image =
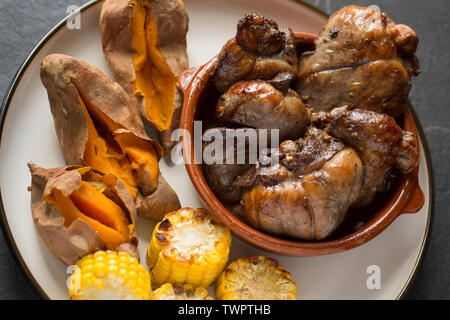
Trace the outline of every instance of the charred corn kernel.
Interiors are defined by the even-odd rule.
[[[219,277],[216,284],[216,298],[220,300],[296,300],[296,285],[288,271],[282,266],[276,260],[262,256],[256,256],[254,257],[238,259],[230,264]]]
[[[166,283],[159,288],[154,290],[150,297],[150,300],[214,300],[208,296],[208,293],[206,289],[202,287],[195,287],[189,284],[176,284]]]
[[[143,265],[140,264],[135,258],[124,252],[106,251],[98,251],[93,254],[88,255],[84,257],[77,262],[69,280],[69,294],[73,300],[148,300],[151,292],[151,285],[150,276]]]
[[[167,214],[161,222],[157,224],[153,232],[150,244],[147,253],[147,264],[149,265],[151,278],[154,285],[160,285],[164,283],[171,283],[190,284],[196,287],[207,287],[214,282],[227,263],[231,242],[230,230],[224,226],[205,209],[198,209],[184,208],[174,212]]]

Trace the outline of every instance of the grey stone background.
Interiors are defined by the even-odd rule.
[[[334,12],[344,5],[353,4],[366,5],[377,4],[397,22],[409,25],[416,31],[420,38],[420,45],[418,53],[421,63],[422,74],[415,79],[410,98],[421,120],[431,151],[435,182],[435,212],[432,227],[432,233],[427,253],[416,279],[407,297],[409,299],[450,299],[450,236],[449,232],[450,222],[449,210],[450,204],[450,177],[449,173],[450,147],[450,112],[447,97],[450,91],[450,24],[449,20],[450,0],[307,0],[308,3],[318,6],[328,13]],[[81,5],[89,1],[83,0],[40,0],[26,1],[0,0],[0,96],[3,97],[15,73],[34,46],[50,29],[66,15],[66,8],[73,4]],[[2,234],[0,240],[0,299],[38,299],[39,297],[15,261]]]

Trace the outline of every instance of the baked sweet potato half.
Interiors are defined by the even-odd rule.
[[[122,182],[113,174],[104,175],[88,167],[70,166],[48,169],[42,168],[32,163],[28,163],[32,176],[31,195],[31,206],[34,223],[42,240],[54,255],[67,265],[75,264],[78,259],[92,252],[105,249],[126,251],[135,255],[138,240],[135,234],[136,210],[132,197]]]
[[[170,140],[171,132],[178,127],[182,101],[182,94],[177,85],[177,79],[179,74],[188,67],[188,61],[186,49],[186,36],[188,29],[188,17],[182,0],[105,0],[102,6],[99,23],[104,53],[115,79],[125,90],[130,96],[134,105],[139,111],[144,119],[155,127],[161,134],[161,141],[165,151],[169,151],[175,143]]]
[[[41,79],[47,90],[56,131],[64,156],[68,164],[77,165],[86,165],[104,174],[112,173],[119,178],[130,193],[133,199],[139,199],[137,207],[138,215],[158,220],[166,213],[181,208],[178,198],[173,190],[160,175],[159,168],[159,160],[162,154],[162,148],[158,143],[147,136],[141,119],[138,113],[131,105],[130,98],[120,85],[112,81],[98,69],[81,60],[61,54],[53,54],[44,58],[41,64]],[[151,197],[152,201],[141,201],[147,197]],[[168,211],[161,213],[162,208]],[[158,196],[165,193],[164,197]]]

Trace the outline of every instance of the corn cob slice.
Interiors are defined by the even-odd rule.
[[[167,214],[161,222],[156,225],[147,253],[147,263],[150,268],[151,279],[154,285],[160,285],[164,283],[171,283],[190,284],[196,287],[207,287],[214,282],[227,263],[231,242],[230,231],[204,209],[183,208],[175,212]]]
[[[276,260],[262,256],[255,256],[248,258],[241,258],[231,263],[222,273],[216,283],[216,298],[220,300],[296,300],[296,285],[288,271],[282,266]]]
[[[206,289],[202,287],[195,287],[189,284],[179,285],[181,284],[176,284],[166,283],[159,288],[154,291],[150,297],[150,300],[214,300],[208,296],[208,293]]]
[[[69,293],[72,300],[148,300],[151,292],[151,286],[150,277],[144,266],[140,264],[137,259],[124,252],[106,251],[97,251],[96,253],[87,255],[78,261],[69,280]]]

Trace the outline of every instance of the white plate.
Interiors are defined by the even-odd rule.
[[[100,3],[91,3],[82,8],[81,30],[69,30],[63,22],[47,35],[32,53],[10,88],[2,113],[2,129],[0,159],[0,178],[1,194],[4,210],[3,223],[5,234],[25,271],[41,294],[52,299],[67,299],[65,266],[54,257],[40,240],[34,228],[30,208],[30,195],[26,188],[30,183],[30,176],[26,164],[30,161],[47,168],[65,165],[55,132],[46,92],[39,79],[39,64],[43,57],[51,53],[62,53],[74,56],[98,67],[110,76],[110,72],[103,56],[98,25]],[[427,237],[431,213],[429,173],[424,149],[421,143],[420,184],[425,195],[425,204],[419,213],[400,217],[380,235],[365,245],[343,253],[319,257],[300,258],[280,256],[262,251],[234,238],[230,260],[261,254],[275,258],[290,271],[298,287],[297,298],[302,299],[394,299],[400,297],[411,282],[422,256]],[[239,1],[206,0],[185,0],[190,17],[190,30],[188,36],[188,50],[191,66],[203,64],[218,52],[223,44],[234,35],[237,20],[246,13],[254,11],[273,18],[283,27],[290,27],[295,30],[318,32],[326,21],[324,15],[307,5],[287,0],[260,1],[256,0]],[[177,192],[183,206],[198,207],[203,206],[190,181],[184,166],[169,167],[162,160],[161,170],[168,181]],[[139,218],[137,232],[140,239],[139,250],[143,258],[155,223]],[[367,288],[368,266],[379,266],[381,274],[381,289],[371,289]]]

